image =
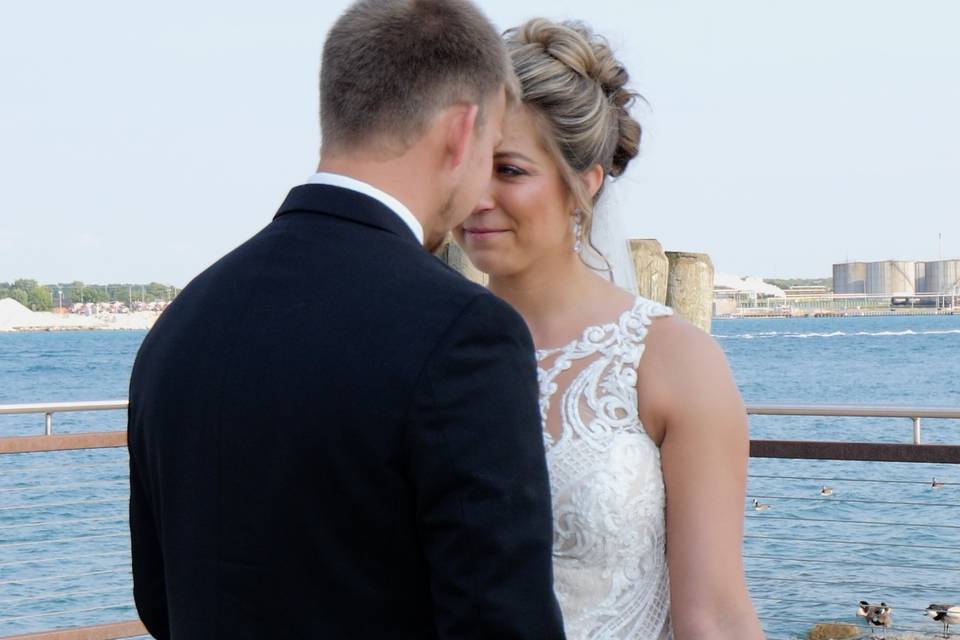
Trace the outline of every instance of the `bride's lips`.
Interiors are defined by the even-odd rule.
[[[496,237],[509,231],[506,229],[500,229],[484,227],[472,227],[470,228],[464,228],[464,233],[467,238],[474,239],[486,239]]]

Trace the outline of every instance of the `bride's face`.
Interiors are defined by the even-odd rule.
[[[540,142],[540,133],[534,116],[527,107],[517,106],[510,109],[504,121],[502,143],[495,149],[492,177],[487,190],[469,217],[453,231],[455,238],[477,268],[493,276],[506,276],[522,272],[546,258],[573,255],[572,200],[556,163],[549,151]]]

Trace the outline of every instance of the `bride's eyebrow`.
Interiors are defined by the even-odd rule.
[[[494,154],[494,159],[499,160],[513,159],[526,162],[530,164],[537,164],[534,160],[519,152],[508,150],[502,150],[504,151],[499,151]]]

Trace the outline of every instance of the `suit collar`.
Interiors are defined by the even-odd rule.
[[[322,184],[308,184],[295,187],[290,191],[274,218],[274,220],[292,212],[303,212],[327,215],[378,228],[391,232],[422,246],[419,240],[407,224],[390,208],[375,198],[346,188]]]
[[[409,226],[422,244],[424,239],[424,232],[422,224],[413,214],[405,204],[389,193],[385,192],[369,183],[347,175],[328,172],[317,172],[307,180],[307,184],[324,184],[343,188],[358,192],[376,199],[389,208]]]

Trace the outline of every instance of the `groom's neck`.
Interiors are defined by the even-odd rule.
[[[408,153],[401,156],[388,158],[358,154],[354,155],[340,154],[322,157],[317,170],[346,176],[366,183],[386,193],[400,201],[420,222],[424,228],[430,228],[429,213],[437,208],[430,197],[434,195],[425,177],[427,172],[417,169],[419,162]]]

